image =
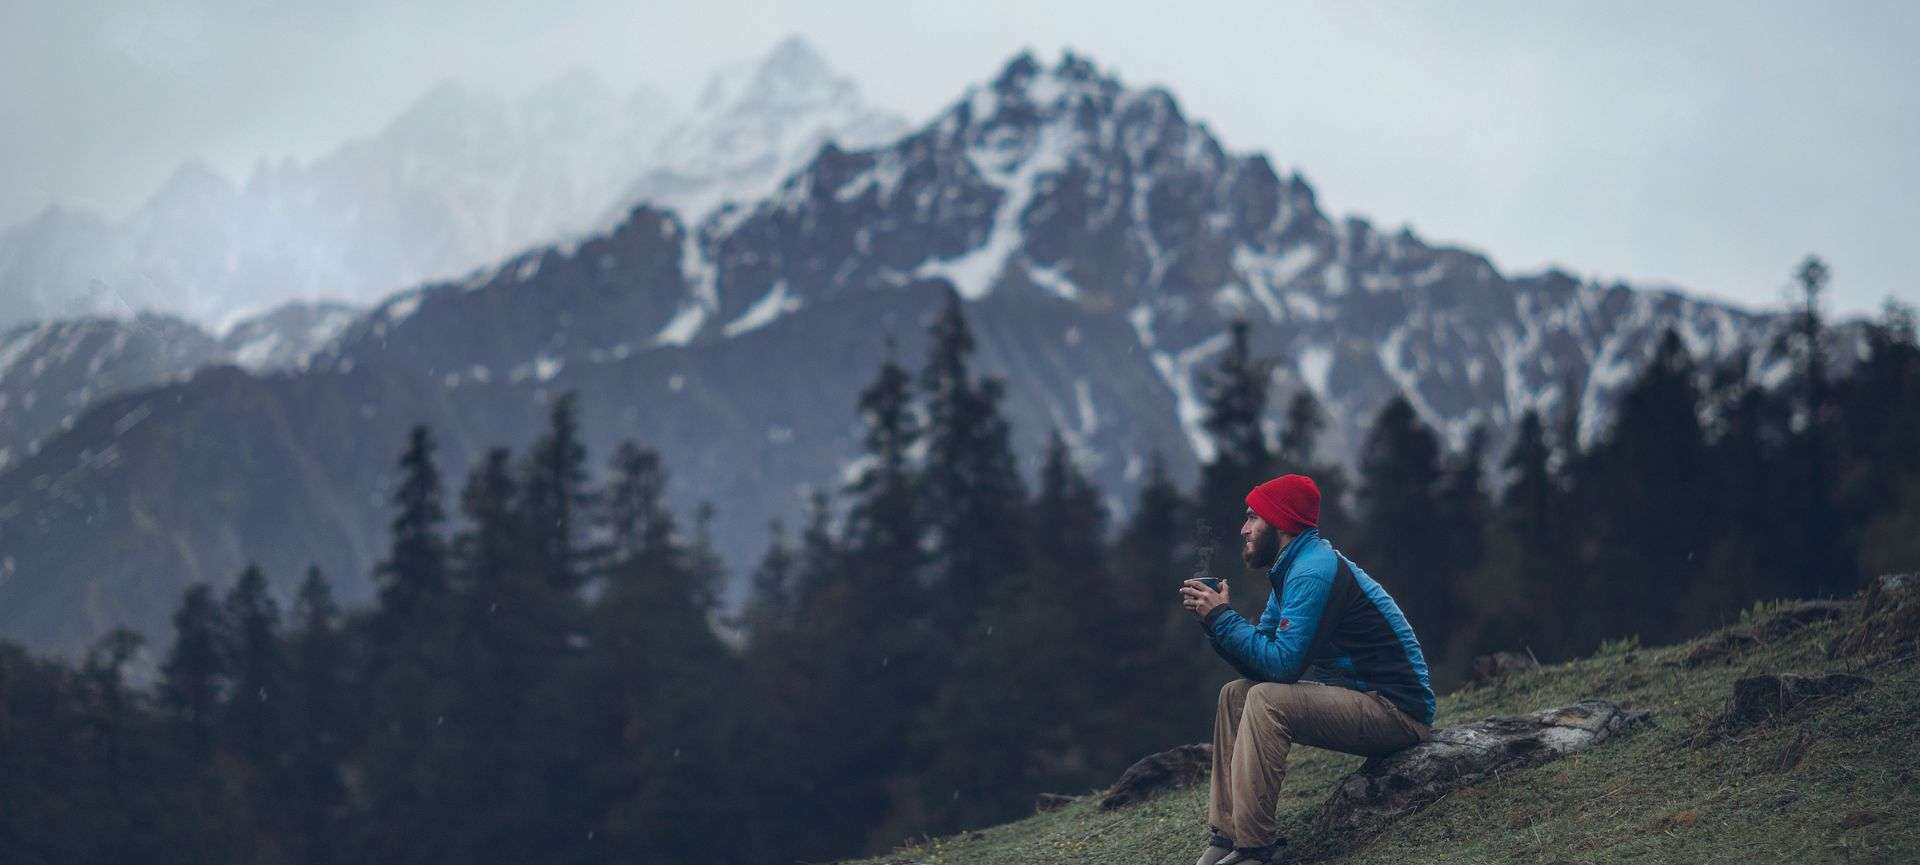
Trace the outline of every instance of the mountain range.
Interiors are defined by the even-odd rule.
[[[241,184],[194,160],[183,165],[133,212],[118,220],[59,206],[0,233],[0,329],[30,321],[91,315],[172,314],[219,334],[245,318],[296,300],[365,304],[423,280],[460,274],[531,246],[603,230],[640,199],[709,203],[750,198],[797,166],[829,137],[862,147],[893,137],[904,121],[862,104],[858,90],[798,38],[784,41],[758,62],[717,72],[692,111],[682,110],[657,90],[643,85],[619,96],[592,72],[576,69],[512,97],[449,80],[434,87],[381,129],[308,162],[259,160]]]
[[[1302,175],[1277,172],[1264,154],[1231,152],[1164,89],[1133,87],[1072,53],[1049,65],[1024,53],[923,124],[873,143],[773,136],[806,158],[744,198],[685,193],[657,172],[628,190],[642,199],[606,230],[532,247],[457,278],[428,280],[363,309],[291,365],[206,365],[183,380],[101,396],[0,473],[0,635],[70,652],[116,623],[160,634],[183,585],[226,582],[247,562],[261,563],[283,591],[316,563],[352,602],[372,595],[368,576],[383,547],[392,464],[412,423],[432,425],[451,485],[491,446],[525,447],[539,432],[551,399],[578,390],[588,451],[601,460],[624,438],[659,449],[671,471],[667,498],[685,513],[704,500],[717,506],[714,539],[736,575],[763,550],[771,517],[796,524],[808,490],[838,487],[860,463],[856,399],[893,341],[909,366],[924,358],[926,323],[951,294],[962,300],[977,341],[979,371],[1005,378],[1016,449],[1030,471],[1049,430],[1060,430],[1117,512],[1124,512],[1156,450],[1183,484],[1213,452],[1203,421],[1201,375],[1226,347],[1229,322],[1249,320],[1253,352],[1273,361],[1270,406],[1311,390],[1331,415],[1330,454],[1350,461],[1374,412],[1399,393],[1456,448],[1477,425],[1502,435],[1529,408],[1559,416],[1576,406],[1589,440],[1668,327],[1702,360],[1746,359],[1763,381],[1781,381],[1789,367],[1773,348],[1788,318],[1666,292],[1587,282],[1563,272],[1505,275],[1478,253],[1325,213]],[[716,101],[737,106],[735,134],[754,141],[790,95],[758,75],[740,92],[716,83]]]

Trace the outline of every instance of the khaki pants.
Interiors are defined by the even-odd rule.
[[[1370,757],[1385,755],[1428,739],[1428,725],[1419,723],[1378,694],[1314,682],[1256,683],[1240,678],[1221,688],[1214,734],[1209,823],[1241,847],[1258,847],[1276,842],[1278,829],[1277,801],[1285,775],[1288,750],[1295,743]]]

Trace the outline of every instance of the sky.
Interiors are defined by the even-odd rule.
[[[142,2],[6,0],[0,14],[0,226],[18,223],[56,204],[124,217],[185,161],[198,159],[239,181],[259,159],[310,159],[377,130],[438,81],[452,78],[514,94],[577,67],[593,70],[620,93],[647,84],[688,105],[714,67],[753,58],[790,34],[808,39],[876,105],[924,120],[1025,48],[1048,60],[1071,48],[1132,85],[1165,86],[1233,152],[1265,152],[1277,168],[1304,174],[1329,212],[1477,249],[1514,274],[1556,266],[1588,278],[1676,288],[1757,308],[1785,304],[1795,263],[1816,252],[1832,267],[1829,310],[1844,315],[1873,313],[1888,296],[1920,304],[1920,280],[1902,252],[1920,230],[1920,3],[1630,2],[1332,3],[1130,3],[1117,0],[785,3],[748,0],[660,3],[631,0],[418,0],[146,0]]]

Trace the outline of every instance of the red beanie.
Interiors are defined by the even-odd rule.
[[[1266,521],[1287,534],[1296,535],[1317,525],[1320,500],[1320,493],[1315,482],[1305,475],[1287,474],[1270,480],[1256,487],[1248,493],[1245,500],[1247,505]]]

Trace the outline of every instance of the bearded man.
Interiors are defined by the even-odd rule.
[[[1228,584],[1221,582],[1217,591],[1198,578],[1180,588],[1184,607],[1195,613],[1214,650],[1243,676],[1220,690],[1214,730],[1208,844],[1197,865],[1246,865],[1269,862],[1285,842],[1279,835],[1276,809],[1290,747],[1296,743],[1370,757],[1382,756],[1427,740],[1436,709],[1428,669],[1412,626],[1383,587],[1331,545],[1317,530],[1320,493],[1312,478],[1291,473],[1262,483],[1246,495],[1242,556],[1250,569],[1266,569],[1272,590],[1258,623],[1250,623],[1228,605]]]

